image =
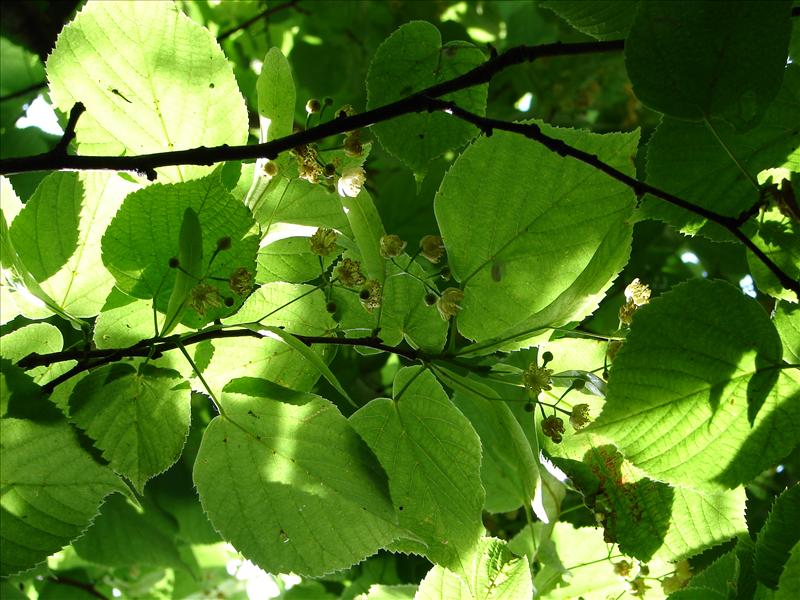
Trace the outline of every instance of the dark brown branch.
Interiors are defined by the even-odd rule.
[[[86,110],[84,105],[79,101],[72,107],[63,135],[57,144],[50,150],[49,154],[55,157],[67,155],[67,151],[69,144],[75,137],[75,128],[80,117]]]
[[[58,170],[62,169],[132,171],[144,174],[153,180],[156,176],[155,169],[160,167],[182,165],[212,165],[216,163],[235,160],[251,160],[259,158],[275,159],[279,154],[301,145],[318,141],[328,137],[369,126],[406,114],[428,110],[428,98],[437,98],[467,88],[489,82],[495,74],[511,66],[545,57],[621,51],[625,42],[618,40],[605,42],[558,43],[535,46],[521,46],[512,48],[458,77],[430,87],[415,94],[378,108],[348,117],[334,119],[318,126],[268,143],[255,145],[206,147],[136,156],[67,156],[55,157],[48,153],[27,157],[0,159],[0,174],[5,175],[25,172]]]
[[[465,110],[451,102],[430,98],[428,102],[431,110],[439,110],[475,125],[487,135],[491,135],[494,129],[520,134],[536,141],[561,156],[570,156],[604,173],[627,186],[640,198],[649,194],[682,209],[700,216],[723,227],[740,241],[776,276],[784,288],[793,291],[800,297],[800,282],[792,278],[777,265],[746,235],[740,230],[740,222],[738,218],[721,215],[630,176],[600,160],[597,156],[571,146],[561,140],[545,135],[538,125],[509,122],[483,117]]]
[[[217,36],[217,41],[220,43],[238,31],[245,29],[262,19],[265,19],[274,14],[288,8],[293,8],[301,12],[308,12],[297,6],[299,0],[291,0],[280,5],[266,9],[249,19],[232,28],[225,31]]]
[[[71,360],[77,360],[79,364],[42,387],[47,392],[51,392],[59,384],[82,372],[126,358],[145,357],[159,358],[166,352],[208,340],[244,337],[264,338],[263,334],[247,329],[216,329],[212,328],[184,336],[173,336],[166,338],[152,338],[144,340],[126,348],[116,349],[101,349],[91,350],[75,349],[43,354],[33,353],[21,359],[16,365],[23,369],[27,369]],[[423,353],[417,350],[386,345],[380,338],[374,337],[351,338],[293,335],[299,340],[309,346],[323,344],[330,345],[366,347],[399,355],[411,361],[429,358]]]

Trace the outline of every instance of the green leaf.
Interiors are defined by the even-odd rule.
[[[450,42],[443,45],[439,31],[431,22],[413,21],[400,26],[377,50],[371,62],[367,78],[367,109],[373,109],[395,101],[443,81],[454,78],[482,64],[485,58],[480,50],[465,42]],[[474,126],[439,112],[424,113],[406,115],[375,125],[372,129],[384,148],[411,168],[419,180],[423,178],[431,161],[448,150],[462,145],[478,133]],[[485,113],[488,85],[478,85],[443,97],[464,109],[481,115]]]
[[[79,229],[79,217],[85,192],[84,186],[77,172],[69,173],[53,173],[44,179],[14,221],[9,229],[10,238],[26,267],[38,281],[43,282],[58,272],[77,248]]]
[[[257,258],[258,264],[256,279],[256,283],[268,283],[276,281],[282,281],[290,283],[303,283],[318,278],[321,274],[319,256],[312,253],[311,251],[308,237],[288,237],[273,242],[259,249]],[[323,267],[326,271],[339,254],[335,253],[323,258]]]
[[[453,403],[468,418],[480,437],[482,447],[481,478],[486,494],[484,510],[493,513],[510,512],[532,501],[535,495],[539,472],[537,459],[519,423],[499,394],[487,386],[444,368],[437,368],[436,372],[445,384],[454,389]]]
[[[617,542],[621,552],[647,563],[655,555],[673,562],[699,553],[707,548],[720,544],[747,530],[744,516],[745,496],[743,487],[732,491],[697,491],[687,488],[675,487],[643,477],[611,446],[600,446],[588,451],[583,461],[590,465],[599,487],[596,492],[584,491],[591,497],[595,511],[602,516],[606,539]]]
[[[191,291],[203,277],[203,245],[202,230],[198,216],[193,208],[187,207],[184,211],[180,229],[178,253],[178,266],[173,287],[169,299],[163,327],[160,336],[165,336],[171,332],[181,319],[189,301]]]
[[[787,362],[796,364],[800,363],[800,306],[790,305],[784,302],[780,302],[776,308],[774,318],[774,324],[781,338],[783,345],[784,358]]]
[[[786,561],[784,569],[780,579],[778,590],[775,596],[775,600],[791,600],[800,588],[800,544],[797,544],[792,550],[789,559]]]
[[[157,334],[158,328],[154,323],[152,301],[135,299],[114,288],[108,298],[106,304],[96,319],[93,334],[94,345],[99,349],[127,347]]]
[[[398,534],[385,475],[375,459],[344,418],[330,402],[314,395],[291,391],[262,380],[240,379],[230,384],[219,398],[224,414],[214,418],[205,432],[195,465],[194,478],[203,506],[216,529],[249,559],[268,571],[318,575],[350,566],[391,542]]]
[[[200,283],[214,289],[208,295],[210,300],[203,305],[204,314],[199,314],[197,301],[192,300],[193,310],[187,310],[181,322],[195,328],[230,313],[240,306],[243,299],[231,290],[228,280],[238,269],[246,269],[251,275],[255,273],[255,259],[259,239],[250,233],[254,223],[249,211],[225,189],[216,171],[208,177],[183,183],[166,185],[154,184],[128,196],[107,229],[102,241],[103,261],[116,280],[116,284],[123,292],[140,299],[155,299],[156,309],[166,313],[178,271],[169,267],[170,259],[179,256],[181,246],[179,232],[186,209],[190,208],[197,213],[202,233],[202,255],[206,258],[202,267],[203,279]],[[217,251],[218,240],[228,237],[232,242],[229,250]],[[223,304],[223,298],[234,300],[230,308]]]
[[[755,573],[759,581],[773,589],[777,588],[782,578],[781,574],[793,548],[800,542],[800,530],[797,526],[797,518],[800,513],[800,485],[795,484],[783,492],[775,501],[765,524],[759,533],[756,541],[755,554]]]
[[[398,585],[387,585],[373,584],[369,589],[367,593],[361,594],[355,597],[355,600],[413,600],[418,587],[412,584]]]
[[[258,97],[258,112],[261,119],[262,141],[266,142],[290,135],[293,131],[296,96],[294,83],[289,63],[278,47],[273,47],[266,53],[256,85]]]
[[[87,107],[76,128],[79,153],[91,155],[135,155],[205,146],[245,144],[248,133],[248,122],[245,104],[225,55],[209,31],[182,13],[176,5],[167,2],[119,5],[90,1],[61,32],[46,65],[51,97],[56,107],[66,114],[77,101]],[[177,166],[156,169],[163,181],[182,181],[208,174],[212,166]]]
[[[403,542],[403,548],[427,556],[432,562],[461,571],[466,568],[469,556],[474,550],[483,533],[481,514],[484,498],[484,491],[480,481],[480,441],[469,422],[452,403],[431,373],[419,367],[400,370],[394,380],[394,401],[385,398],[373,400],[350,417],[351,424],[375,453],[389,476],[389,488],[402,525],[421,538],[420,542]]]
[[[187,569],[187,565],[181,558],[174,540],[174,524],[162,513],[149,503],[145,509],[135,507],[122,496],[113,496],[103,506],[99,515],[85,534],[72,545],[81,558],[98,564],[112,566],[141,566],[148,565],[181,569]]]
[[[23,263],[40,284],[42,289],[64,311],[76,317],[92,317],[99,313],[113,285],[113,277],[102,265],[100,249],[101,237],[126,195],[138,188],[114,173],[100,172],[72,173],[63,172],[52,174],[45,178],[14,221],[10,230],[11,239]]]
[[[39,563],[78,536],[90,523],[97,513],[102,499],[114,491],[125,491],[122,482],[108,469],[98,464],[83,450],[70,426],[64,422],[45,425],[24,420],[3,418],[0,422],[2,459],[2,492],[0,496],[3,526],[0,535],[0,575],[5,576],[25,570]]]
[[[24,48],[11,42],[5,36],[0,39],[0,96],[4,97],[21,91],[44,80],[44,69],[38,57]],[[39,89],[35,89],[14,99],[4,99],[0,106],[0,128],[7,129],[13,128],[14,124],[23,113],[23,106],[39,93]]]
[[[608,40],[623,39],[627,37],[636,16],[639,3],[628,0],[595,0],[590,3],[578,0],[549,0],[538,5],[551,10],[576,29],[599,40]]]
[[[332,228],[345,233],[350,231],[347,217],[343,212],[338,194],[330,192],[318,184],[312,184],[293,175],[291,169],[285,167],[288,172],[285,176],[282,172],[270,181],[266,191],[250,199],[256,221],[267,233],[275,223],[284,223],[307,226]]]
[[[786,62],[791,31],[791,1],[738,2],[734,4],[712,2],[683,2],[649,1],[641,3],[626,43],[626,66],[637,97],[649,107],[681,119],[696,120],[717,116],[725,118],[741,131],[758,123],[780,88]]]
[[[0,265],[3,269],[3,276],[0,280],[0,321],[4,324],[21,315],[33,320],[45,318],[55,313],[70,319],[42,289],[37,281],[24,264],[11,239],[9,222],[13,223],[24,207],[7,177],[0,177],[0,194],[2,194],[2,214],[0,220]]]
[[[177,460],[183,448],[189,428],[190,408],[188,386],[176,371],[141,364],[138,370],[130,364],[116,363],[95,369],[76,385],[69,400],[71,420],[88,434],[113,469],[130,480],[141,493],[148,479],[165,470]]]
[[[293,333],[303,335],[324,335],[331,332],[335,327],[335,323],[325,307],[326,303],[323,291],[319,287],[302,284],[292,284],[281,282],[273,282],[261,286],[251,294],[237,313],[223,322],[227,325],[255,323],[283,328]]]
[[[422,581],[414,600],[513,600],[533,597],[534,590],[526,559],[515,556],[508,548],[506,542],[493,538],[482,538],[469,559],[469,564],[465,565],[466,575],[461,576],[441,566],[435,566]]]
[[[51,397],[47,396],[42,389],[29,374],[13,364],[11,360],[2,356],[0,360],[0,416],[14,417],[44,423],[63,420],[63,413],[59,411]],[[3,353],[6,351],[6,337],[2,337],[2,343]]]
[[[727,283],[693,279],[654,300],[636,312],[629,335],[612,368],[604,411],[590,429],[612,440],[632,462],[654,478],[699,489],[721,486],[732,488],[751,479],[790,451],[800,440],[796,424],[800,419],[800,384],[781,369],[781,344],[777,332],[760,305]]]
[[[369,278],[375,279],[380,283],[384,283],[386,264],[386,260],[380,255],[380,238],[386,234],[378,212],[371,197],[368,192],[362,190],[355,199],[344,195],[341,199],[341,203],[353,233],[360,255],[364,273]]]
[[[453,274],[465,293],[458,319],[458,330],[469,339],[509,338],[524,332],[581,320],[596,308],[606,289],[627,260],[631,241],[630,215],[635,197],[629,189],[591,167],[574,159],[560,157],[537,143],[509,133],[498,132],[491,137],[478,139],[457,159],[445,177],[435,199],[435,209]],[[602,160],[632,175],[631,157],[635,154],[639,134],[596,134],[544,126],[544,132],[598,156]],[[536,185],[532,187],[521,165],[535,165]],[[464,198],[471,198],[469,211],[464,211]]]
[[[45,354],[62,350],[63,346],[63,336],[58,328],[48,323],[35,323],[16,330],[2,337],[2,357],[11,359],[14,363],[31,353]],[[43,385],[67,371],[77,363],[73,359],[35,368],[26,372],[38,385]]]
[[[271,326],[265,326],[264,330],[279,338],[285,343],[311,363],[332,386],[338,392],[353,406],[357,406],[349,395],[336,378],[320,355],[314,352],[312,348],[301,341],[289,333],[277,327]]]
[[[758,232],[753,238],[754,243],[777,265],[793,280],[800,280],[800,225],[795,221],[781,214],[779,210],[773,209],[764,213],[758,220]],[[747,257],[751,272],[759,290],[776,298],[790,302],[798,303],[798,297],[795,292],[785,289],[780,283],[776,277],[752,252],[748,252]]]
[[[427,278],[428,274],[415,261],[406,268],[412,275],[407,274],[393,264],[387,264],[380,314],[380,335],[386,344],[398,344],[405,338],[410,344],[427,352],[438,353],[442,350],[446,342],[448,331],[448,323],[442,319],[434,306],[428,306],[425,302],[425,297],[428,290],[417,278]],[[406,254],[396,259],[398,264],[404,266],[411,260]]]
[[[665,116],[648,143],[647,152],[647,182],[700,206],[724,215],[735,216],[759,202],[758,175],[764,169],[780,166],[795,152],[800,144],[796,115],[800,109],[800,67],[792,66],[786,69],[782,89],[758,126],[746,132],[738,132],[722,119],[714,118],[698,123],[687,122]],[[730,234],[703,218],[647,195],[643,201],[642,211],[644,216],[665,221],[687,233],[698,233],[730,241]]]

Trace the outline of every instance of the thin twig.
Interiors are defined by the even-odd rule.
[[[233,34],[239,31],[247,28],[262,19],[264,19],[287,8],[293,8],[298,11],[307,14],[307,11],[297,6],[299,0],[291,0],[283,4],[266,9],[249,19],[232,28],[225,31],[217,36],[217,41],[222,42]]]
[[[69,144],[75,137],[75,128],[80,117],[86,110],[85,105],[80,102],[76,102],[72,108],[63,134],[59,142],[47,153],[55,157],[67,155],[67,151]]]
[[[570,156],[604,173],[627,186],[640,198],[647,194],[657,197],[661,200],[702,217],[723,227],[745,245],[776,277],[785,289],[793,291],[800,297],[800,283],[785,272],[766,255],[740,228],[739,218],[719,214],[630,176],[600,160],[597,156],[571,146],[563,141],[544,134],[538,125],[510,122],[483,117],[460,108],[452,102],[431,98],[429,104],[431,110],[439,110],[477,126],[487,137],[496,129],[523,135],[540,143],[561,156]]]
[[[177,336],[148,338],[126,348],[83,350],[68,350],[44,354],[33,353],[20,360],[16,365],[25,370],[38,366],[49,365],[70,360],[80,361],[73,368],[43,386],[44,392],[50,392],[61,383],[82,372],[126,358],[143,357],[151,356],[155,360],[166,352],[208,340],[244,337],[264,338],[262,334],[249,329],[225,329],[211,328],[183,337]],[[375,337],[347,338],[323,336],[292,335],[308,346],[317,345],[361,346],[395,354],[412,361],[427,359],[427,355],[417,350],[387,345],[380,339]]]
[[[534,46],[520,46],[512,48],[460,76],[433,86],[392,103],[353,116],[337,118],[312,128],[263,144],[236,146],[199,147],[191,149],[130,156],[65,156],[55,157],[48,153],[32,156],[0,159],[0,174],[5,175],[25,172],[58,170],[62,169],[132,171],[146,175],[151,180],[156,178],[156,168],[183,165],[207,165],[234,160],[250,160],[260,158],[276,159],[279,154],[299,146],[318,141],[331,136],[366,127],[403,115],[428,110],[428,98],[437,98],[472,86],[488,83],[495,74],[511,66],[547,57],[621,51],[625,47],[622,40],[603,42],[557,43]]]

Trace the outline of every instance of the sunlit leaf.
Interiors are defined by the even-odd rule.
[[[78,146],[82,154],[111,155],[133,155],[206,146],[243,144],[247,139],[248,124],[245,104],[224,54],[208,30],[195,23],[170,2],[155,1],[144,3],[123,3],[89,2],[62,31],[46,64],[51,96],[56,107],[67,114],[76,102],[82,102],[87,109],[76,127]],[[166,181],[180,181],[206,175],[212,168],[205,166],[179,166],[159,168],[159,176]]]
[[[394,399],[375,399],[350,417],[352,425],[375,453],[389,476],[389,488],[402,525],[415,533],[422,540],[403,547],[425,555],[435,562],[460,571],[464,569],[483,532],[480,514],[485,494],[480,481],[480,441],[468,420],[456,409],[432,374],[419,368],[410,368],[399,372],[394,382]]]
[[[777,332],[760,305],[726,283],[694,280],[675,288],[636,312],[629,337],[613,364],[605,409],[591,429],[613,440],[626,457],[652,477],[681,485],[703,488],[722,486],[732,488],[749,480],[783,456],[800,441],[797,424],[800,420],[800,383],[782,370],[781,345]]]
[[[436,196],[435,208],[454,278],[460,283],[465,295],[458,317],[458,330],[469,339],[484,340],[536,329],[582,319],[595,309],[605,290],[628,259],[631,235],[630,216],[634,200],[632,191],[587,165],[570,158],[561,158],[532,140],[499,131],[490,138],[480,138],[462,154],[447,173]],[[631,158],[635,153],[638,134],[597,134],[546,127],[545,132],[592,153],[623,171],[632,172]],[[471,198],[469,210],[464,211],[463,198]],[[528,176],[535,174],[536,186],[529,185]]]
[[[4,418],[0,421],[2,454],[2,493],[0,497],[3,526],[0,535],[0,573],[4,576],[24,570],[34,566],[75,538],[92,522],[104,497],[113,492],[124,490],[122,482],[108,469],[95,462],[81,447],[71,428],[65,422],[43,425],[24,420]]]
[[[71,420],[87,433],[115,471],[126,477],[141,491],[148,479],[165,470],[177,460],[183,447],[189,428],[189,388],[178,372],[145,365],[136,368],[128,364],[119,363],[99,368],[80,381],[73,391],[69,401]]]
[[[370,451],[332,404],[318,396],[292,391],[257,379],[240,379],[230,383],[220,399],[224,413],[213,420],[205,432],[195,466],[194,478],[203,505],[216,529],[252,561],[270,571],[317,575],[350,566],[388,544],[398,533],[385,475]]]

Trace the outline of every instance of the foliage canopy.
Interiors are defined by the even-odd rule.
[[[485,600],[544,598],[790,598],[800,582],[800,213],[796,195],[800,174],[800,10],[790,2],[356,1],[222,2],[83,2],[53,30],[52,48],[32,44],[27,27],[57,15],[18,8],[2,22],[0,366],[1,479],[0,594],[5,598],[262,598]],[[63,133],[58,137],[17,121],[38,94],[57,111]]]

